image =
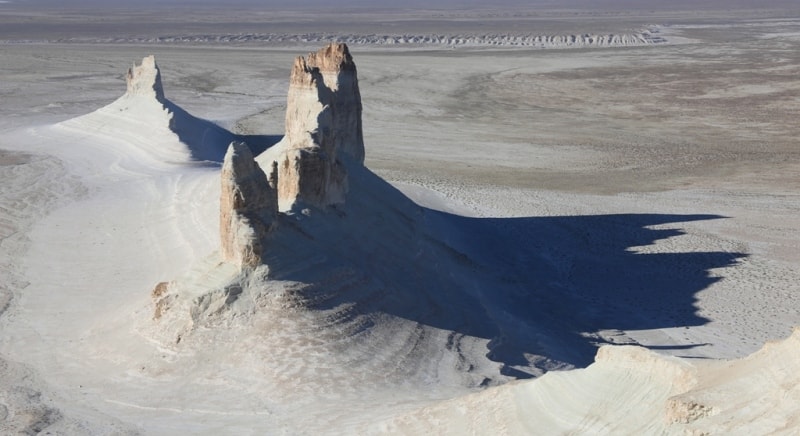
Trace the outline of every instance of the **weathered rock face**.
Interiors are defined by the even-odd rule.
[[[347,174],[342,164],[334,155],[322,152],[319,148],[299,148],[286,150],[281,156],[281,160],[278,166],[278,197],[283,204],[293,204],[298,200],[321,208],[344,203],[348,187]]]
[[[229,147],[224,159],[221,176],[220,219],[221,248],[223,261],[238,263],[242,268],[251,268],[260,265],[264,249],[262,240],[273,230],[277,223],[278,203],[276,186],[277,168],[273,166],[269,180],[256,162],[248,146],[241,142],[232,142]]]
[[[140,66],[134,65],[129,69],[126,76],[127,88],[126,94],[133,96],[137,95],[154,97],[161,102],[165,99],[160,72],[153,55],[143,58]]]
[[[279,197],[283,203],[299,200],[321,207],[343,203],[347,190],[347,177],[343,160],[363,165],[364,149],[361,119],[362,108],[355,64],[345,44],[332,43],[316,53],[309,54],[307,58],[299,57],[295,60],[292,70],[287,100],[286,131],[287,150],[279,160]]]

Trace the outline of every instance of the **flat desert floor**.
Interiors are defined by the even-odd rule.
[[[785,339],[800,322],[800,124],[800,12],[788,10],[691,14],[683,11],[588,15],[553,12],[535,18],[476,12],[462,16],[382,15],[324,16],[324,24],[286,13],[269,29],[277,35],[303,35],[316,25],[323,37],[373,35],[351,45],[361,89],[367,167],[420,205],[509,231],[520,246],[498,254],[509,267],[492,273],[498,283],[519,280],[536,291],[554,337],[580,345],[550,357],[566,370],[588,366],[600,344],[636,345],[693,362],[746,357],[771,340]],[[402,431],[402,421],[381,425],[401,415],[495,387],[536,373],[520,369],[486,383],[462,381],[456,367],[416,370],[408,383],[392,376],[394,354],[381,355],[379,344],[355,344],[385,361],[361,375],[347,374],[330,356],[306,354],[314,329],[269,342],[277,367],[264,369],[242,349],[259,347],[244,329],[202,337],[220,340],[169,348],[146,333],[152,286],[199,271],[218,248],[218,164],[155,162],[148,156],[131,154],[124,142],[148,141],[147,132],[114,131],[112,125],[81,131],[68,121],[106,106],[124,93],[126,68],[150,53],[157,58],[168,99],[191,113],[241,135],[282,136],[289,72],[294,58],[321,47],[323,42],[260,38],[214,41],[213,35],[264,35],[265,29],[238,16],[181,26],[155,19],[146,30],[133,25],[132,14],[106,22],[76,13],[74,19],[5,12],[0,3],[0,314],[0,429],[22,433],[262,434],[337,433]],[[449,45],[433,41],[388,45],[375,43],[374,34],[421,35],[634,33],[642,29],[656,30],[667,42],[613,46],[516,46],[499,43]],[[159,42],[140,35],[192,35],[190,39]],[[465,343],[483,356],[492,337]],[[522,253],[537,252],[538,263],[529,272]],[[268,369],[275,380],[259,381]],[[588,425],[584,431],[610,431]]]

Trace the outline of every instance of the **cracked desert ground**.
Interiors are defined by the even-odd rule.
[[[391,10],[355,5],[334,9],[241,6],[81,7],[0,1],[0,434],[14,434],[788,434],[800,433],[800,334],[788,339],[800,320],[800,10],[793,2],[613,3],[601,9],[590,2],[490,8],[479,5]],[[311,247],[298,238],[292,261],[308,277],[294,280],[327,292],[325,308],[307,302],[287,308],[271,302],[269,279],[245,316],[223,306],[213,322],[198,323],[183,340],[153,318],[151,291],[157,283],[183,280],[201,287],[220,278],[207,273],[219,257],[219,162],[199,162],[182,155],[164,162],[139,145],[162,142],[149,128],[129,128],[125,120],[101,125],[73,119],[103,108],[125,93],[125,71],[145,56],[155,54],[167,98],[191,114],[237,134],[279,139],[283,133],[292,60],[345,37],[358,69],[367,168],[399,190],[389,198],[351,201],[371,216],[348,228],[359,235],[318,236]],[[507,35],[635,34],[644,30],[664,39],[635,45],[512,45]],[[449,35],[490,37],[457,44],[427,40],[386,45],[376,35]],[[417,204],[423,217],[413,223],[393,200],[404,195]],[[361,274],[346,283],[330,265],[334,258]],[[419,252],[412,251],[403,234],[422,226]],[[316,211],[312,219],[343,219],[332,212]],[[379,248],[347,253],[362,240]],[[451,256],[426,257],[424,248]],[[384,190],[355,187],[350,194]],[[383,284],[380,293],[360,283]]]

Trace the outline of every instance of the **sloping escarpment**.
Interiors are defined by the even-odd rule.
[[[592,32],[551,34],[531,33],[429,33],[425,34],[355,33],[306,33],[302,34],[282,33],[194,34],[154,36],[156,37],[126,37],[102,40],[82,38],[59,39],[52,42],[73,43],[101,42],[106,43],[171,43],[242,44],[254,43],[265,44],[322,44],[335,41],[357,46],[444,48],[520,48],[529,49],[592,48],[642,46],[671,43],[670,38],[661,35],[658,26],[650,26],[643,30],[614,33],[596,33]]]

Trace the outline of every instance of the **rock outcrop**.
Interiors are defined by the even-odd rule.
[[[153,97],[159,101],[164,102],[165,98],[161,78],[160,71],[152,54],[144,58],[139,66],[133,65],[128,71],[126,75],[127,90],[126,94],[130,96],[139,95]]]
[[[277,168],[273,166],[269,180],[255,160],[249,147],[244,142],[231,142],[223,162],[221,177],[220,222],[221,249],[223,260],[238,264],[243,268],[253,268],[261,263],[264,248],[263,241],[276,225],[277,221],[278,205],[276,185]]]
[[[288,94],[285,138],[277,148],[275,157],[261,163],[271,166],[269,180],[261,169],[246,144],[234,141],[229,148],[223,162],[220,210],[221,250],[223,261],[237,264],[244,268],[251,268],[260,264],[264,253],[264,239],[276,225],[279,204],[293,205],[299,203],[323,208],[344,203],[348,187],[347,166],[364,164],[364,148],[361,121],[362,109],[355,65],[345,44],[331,44],[319,51],[296,59],[293,66]],[[129,93],[159,92],[160,79],[153,58],[145,58],[141,67],[134,67],[128,74]]]
[[[346,44],[332,43],[315,53],[310,53],[307,58],[299,57],[295,60],[291,74],[287,101],[285,149],[279,160],[278,195],[282,203],[293,203],[299,201],[320,207],[344,203],[348,187],[345,161],[361,165],[365,159],[361,118],[362,109],[355,65]]]

